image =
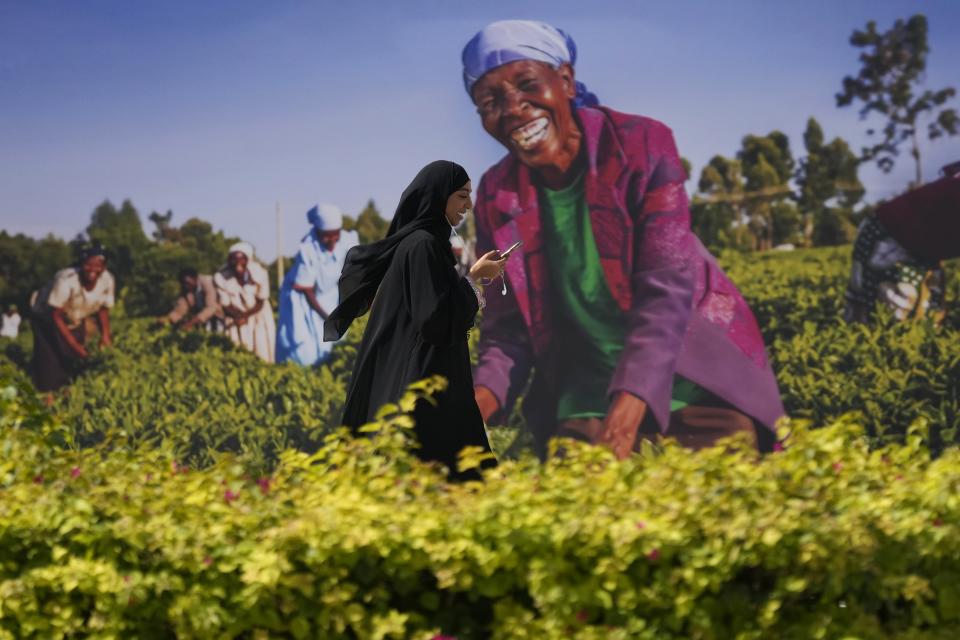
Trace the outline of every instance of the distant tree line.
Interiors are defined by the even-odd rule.
[[[119,208],[107,200],[95,208],[83,233],[69,242],[52,235],[39,239],[0,230],[0,301],[3,305],[16,304],[22,310],[27,308],[31,294],[46,285],[57,271],[73,264],[79,247],[87,241],[97,241],[105,247],[109,269],[115,275],[124,313],[133,316],[157,315],[168,311],[178,291],[175,275],[182,267],[191,266],[209,274],[225,263],[228,247],[238,240],[212,228],[210,223],[198,218],[190,218],[177,227],[173,223],[173,212],[152,212],[147,218],[155,227],[149,236],[144,229],[139,213],[130,200],[123,201]],[[371,200],[356,218],[345,216],[345,227],[355,228],[364,243],[383,236],[389,224],[381,216]]]
[[[849,43],[861,51],[858,75],[844,77],[841,91],[835,95],[838,108],[862,102],[859,114],[862,120],[872,116],[884,118],[880,131],[872,126],[866,130],[872,142],[857,155],[840,136],[827,143],[821,125],[812,116],[808,121],[803,137],[806,156],[795,161],[787,135],[775,130],[764,136],[746,135],[734,157],[714,156],[701,170],[692,202],[692,226],[708,247],[763,250],[787,243],[802,246],[840,245],[852,240],[857,220],[870,209],[861,205],[864,189],[858,177],[859,164],[873,160],[884,173],[892,169],[903,145],[907,145],[915,166],[915,178],[908,187],[922,185],[921,148],[924,126],[927,142],[959,134],[960,118],[955,109],[945,106],[956,94],[955,88],[928,89],[923,87],[929,49],[927,18],[919,13],[907,19],[897,19],[888,31],[879,31],[873,20],[863,30],[853,30]]]
[[[789,138],[781,131],[773,131],[764,136],[748,135],[743,138],[740,149],[733,158],[715,154],[702,169],[691,204],[692,227],[705,244],[714,249],[766,250],[787,243],[799,246],[823,246],[843,244],[850,241],[855,231],[856,206],[865,193],[858,176],[859,159],[839,136],[828,142],[817,120],[810,117],[804,134],[805,156],[798,161],[793,156]]]

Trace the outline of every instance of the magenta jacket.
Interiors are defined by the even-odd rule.
[[[646,401],[661,430],[666,433],[674,374],[679,374],[700,385],[771,429],[784,411],[775,377],[769,364],[757,322],[740,293],[691,230],[684,173],[670,128],[655,120],[600,107],[577,109],[588,157],[585,192],[600,259],[611,293],[628,318],[628,333],[622,356],[609,384],[609,395],[624,390]],[[504,412],[509,412],[534,369],[534,378],[524,401],[524,415],[540,446],[554,433],[556,404],[551,362],[564,345],[555,343],[551,312],[551,284],[541,226],[537,191],[527,168],[509,154],[483,175],[476,197],[477,255],[521,241],[525,244],[506,263],[509,294],[502,297],[498,288],[490,286],[480,327],[479,360],[474,372],[474,384],[491,389]]]

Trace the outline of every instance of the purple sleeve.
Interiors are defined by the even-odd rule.
[[[526,327],[521,313],[513,295],[501,296],[497,290],[486,295],[486,304],[480,324],[480,336],[478,348],[478,363],[474,369],[474,385],[488,388],[497,399],[500,409],[491,419],[501,419],[508,415],[527,381],[532,365],[533,356]],[[481,180],[475,210],[477,240],[476,245],[477,256],[481,256],[494,248],[489,220],[486,215],[484,180]],[[518,254],[511,259],[523,258]]]
[[[647,132],[648,165],[652,170],[646,188],[632,199],[631,214],[637,221],[635,228],[634,264],[631,276],[632,306],[628,314],[628,331],[623,352],[609,386],[608,393],[628,392],[644,400],[662,430],[667,427],[676,364],[690,317],[695,283],[696,243],[690,228],[690,216],[684,184],[685,175],[670,129],[658,124]]]

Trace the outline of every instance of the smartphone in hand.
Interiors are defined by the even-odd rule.
[[[518,241],[504,251],[500,253],[500,259],[504,259],[508,257],[513,251],[522,246],[523,242],[522,241]]]

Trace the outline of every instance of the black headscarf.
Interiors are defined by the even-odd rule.
[[[93,257],[101,257],[106,258],[106,252],[103,246],[97,241],[82,244],[77,251],[77,261],[76,266],[81,267],[85,261]]]
[[[450,226],[444,215],[448,198],[470,180],[464,168],[451,161],[436,161],[424,166],[403,193],[386,236],[383,240],[369,244],[356,246],[347,253],[339,284],[340,303],[324,323],[324,341],[338,340],[346,331],[354,319],[368,312],[374,297],[400,243],[410,234],[419,230],[427,230],[445,243],[449,251],[451,263],[456,261],[449,246]]]

